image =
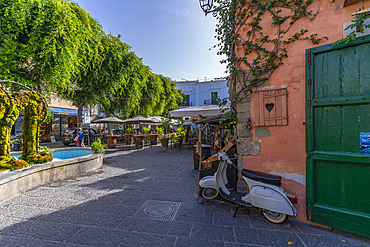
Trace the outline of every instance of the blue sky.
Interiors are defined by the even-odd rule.
[[[199,79],[204,80],[204,76],[208,79],[225,76],[225,65],[219,64],[222,57],[217,55],[217,49],[208,50],[213,46],[219,42],[214,38],[215,34],[216,19],[211,15],[205,16],[199,5],[199,0],[177,0],[173,1],[165,0],[143,0],[139,1],[131,0],[74,0],[92,16],[100,22],[106,32],[111,32],[115,35],[122,34],[121,40],[131,46],[134,52],[143,59],[144,64],[149,66],[154,73],[161,74],[176,80],[183,78],[190,80]]]

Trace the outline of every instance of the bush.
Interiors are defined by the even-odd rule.
[[[99,138],[98,140],[92,143],[92,149],[93,153],[100,153],[104,154],[105,152],[105,145],[101,143],[101,141]]]
[[[126,130],[126,134],[134,134],[134,130],[130,128],[127,128]]]

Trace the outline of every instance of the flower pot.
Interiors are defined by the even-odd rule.
[[[161,143],[163,151],[167,151],[168,149],[168,139],[164,140],[161,140]]]

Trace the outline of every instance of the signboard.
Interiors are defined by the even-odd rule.
[[[89,124],[91,123],[90,118],[90,112],[88,108],[85,108],[83,111],[84,119],[84,123]]]
[[[363,154],[370,154],[370,132],[360,132],[360,153]]]

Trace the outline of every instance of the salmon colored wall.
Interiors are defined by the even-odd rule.
[[[257,156],[243,156],[243,162],[244,168],[275,174],[277,174],[283,177],[282,186],[286,191],[296,195],[298,199],[298,203],[297,207],[298,213],[297,220],[306,221],[305,174],[306,176],[305,129],[303,123],[305,119],[305,50],[314,46],[310,41],[297,41],[287,46],[289,57],[282,61],[285,63],[277,69],[275,71],[270,78],[270,85],[261,89],[272,89],[287,88],[288,92],[288,111],[289,121],[287,126],[276,126],[266,127],[271,131],[271,136],[267,138],[259,138],[255,136],[255,128],[252,127],[253,139],[259,141],[261,146],[261,153]],[[323,0],[321,4],[319,13],[312,22],[307,17],[297,21],[289,32],[289,34],[295,33],[302,29],[308,29],[310,34],[317,33],[319,37],[326,36],[330,39],[322,41],[317,46],[335,42],[343,37],[343,23],[348,22],[354,17],[350,15],[363,5],[356,4],[343,8],[344,0],[335,1],[329,0]],[[269,31],[276,34],[269,21],[265,21],[263,30],[265,34]],[[252,120],[255,113],[253,95],[251,108]],[[370,7],[370,1],[365,1],[365,7]],[[316,0],[316,4],[311,7],[316,11],[314,7],[319,2]]]

